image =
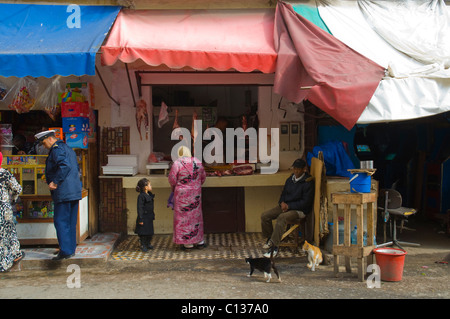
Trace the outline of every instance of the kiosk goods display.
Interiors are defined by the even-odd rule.
[[[13,205],[14,218],[17,223],[16,227],[19,239],[22,244],[57,244],[56,232],[53,223],[53,219],[54,207],[51,195],[45,180],[45,167],[46,155],[7,155],[3,157],[2,167],[10,171],[22,186],[23,190],[18,200]],[[84,240],[88,234],[88,216],[87,191],[83,190],[79,208],[77,239],[78,242]]]

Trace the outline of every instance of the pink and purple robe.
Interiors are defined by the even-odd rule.
[[[204,237],[201,192],[201,187],[206,178],[206,174],[202,164],[199,160],[194,157],[181,157],[173,163],[168,178],[170,184],[174,192],[174,227],[173,240],[175,244],[194,244],[202,242]]]

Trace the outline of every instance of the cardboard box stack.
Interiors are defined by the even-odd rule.
[[[49,130],[54,130],[55,132],[55,136],[57,139],[64,140],[64,135],[63,131],[61,127],[49,127]]]
[[[66,92],[61,95],[61,104],[62,128],[66,138],[67,145],[73,148],[81,148],[88,149],[88,138],[90,125],[89,118],[90,114],[89,99],[83,95],[78,87],[79,83],[68,83]]]

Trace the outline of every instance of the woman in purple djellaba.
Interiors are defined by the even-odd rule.
[[[201,187],[206,178],[206,174],[202,164],[197,158],[192,157],[191,153],[187,147],[181,146],[178,150],[178,159],[173,163],[168,178],[170,184],[174,193],[174,227],[173,240],[175,244],[182,245],[182,249],[205,248],[203,222],[201,192]]]

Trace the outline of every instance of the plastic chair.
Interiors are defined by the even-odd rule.
[[[414,215],[417,211],[413,208],[402,207],[402,198],[401,194],[397,191],[393,189],[383,189],[379,191],[378,204],[378,210],[382,211],[384,223],[383,227],[384,229],[384,243],[376,246],[378,247],[382,247],[394,245],[399,247],[399,248],[403,249],[401,245],[420,246],[420,244],[400,241],[397,238],[397,219],[401,219],[401,229],[403,229],[403,223],[407,220],[409,216]],[[389,220],[391,228],[391,233],[392,241],[386,243],[386,225]]]

